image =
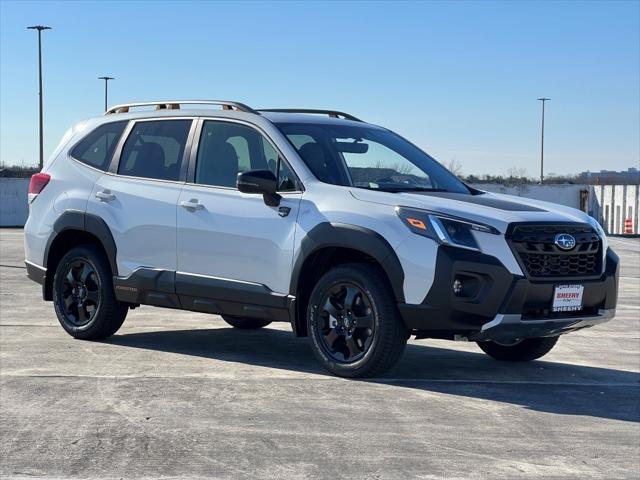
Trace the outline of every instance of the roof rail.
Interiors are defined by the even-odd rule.
[[[360,122],[363,121],[354,116],[347,113],[332,110],[304,109],[288,109],[260,109],[256,111],[261,112],[272,112],[295,113],[324,114],[331,117],[338,118],[342,117],[344,119]]]
[[[216,105],[221,106],[225,110],[235,110],[250,113],[257,113],[255,110],[246,105],[239,102],[218,100],[170,100],[166,101],[158,101],[131,103],[116,105],[109,108],[104,114],[107,115],[118,113],[125,113],[129,112],[131,108],[135,108],[149,106],[155,106],[157,110],[164,110],[162,109],[174,110],[181,109],[181,105]]]

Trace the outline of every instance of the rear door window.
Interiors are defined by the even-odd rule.
[[[126,121],[119,121],[101,125],[90,133],[74,147],[71,153],[72,157],[81,162],[98,169],[105,171],[108,169],[113,153],[122,134],[128,122]]]
[[[174,120],[146,121],[136,123],[123,148],[118,167],[118,174],[130,176],[175,181],[179,180],[181,168],[188,136],[192,120]]]

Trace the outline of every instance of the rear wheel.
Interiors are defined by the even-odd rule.
[[[99,249],[92,245],[84,245],[71,249],[60,261],[56,269],[53,282],[53,303],[59,321],[63,328],[72,336],[76,338],[89,340],[105,338],[115,333],[123,323],[128,310],[128,306],[118,301],[115,296],[111,271],[104,255]]]
[[[513,362],[530,361],[540,358],[545,355],[554,347],[557,342],[559,337],[547,337],[526,339],[518,340],[509,344],[490,341],[481,342],[477,342],[480,348],[487,354],[493,358],[500,361],[509,361]]]
[[[235,328],[249,330],[262,328],[270,324],[271,321],[262,319],[224,315],[222,315],[223,320],[227,323]]]
[[[349,264],[332,269],[321,278],[311,293],[307,313],[308,331],[311,337],[313,350],[317,358],[327,370],[339,376],[348,377],[363,377],[379,375],[395,364],[403,352],[407,341],[407,331],[403,324],[386,279],[379,270],[370,265],[360,264]]]

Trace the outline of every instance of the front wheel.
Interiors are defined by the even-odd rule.
[[[311,294],[307,311],[307,324],[314,354],[325,368],[336,375],[344,377],[369,377],[379,375],[395,364],[403,352],[407,341],[407,331],[401,319],[387,281],[380,271],[373,266],[364,264],[349,264],[333,268],[320,279]]]
[[[490,341],[477,342],[479,347],[487,354],[493,358],[500,361],[520,362],[525,361],[531,361],[540,358],[548,353],[554,347],[557,342],[559,337],[548,337],[524,339],[507,344]]]

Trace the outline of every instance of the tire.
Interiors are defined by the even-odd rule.
[[[227,315],[221,315],[224,321],[233,327],[244,330],[250,330],[259,329],[264,327],[268,325],[273,322],[267,320],[254,318],[244,317],[231,316]]]
[[[398,312],[395,299],[385,276],[376,267],[366,264],[347,264],[335,268],[326,273],[318,282],[311,293],[307,309],[307,326],[315,356],[326,369],[337,376],[353,378],[358,377],[371,377],[379,375],[391,368],[402,355],[408,338],[407,331]]]
[[[512,345],[505,345],[490,341],[481,342],[477,342],[479,347],[487,354],[493,358],[500,361],[518,362],[531,361],[540,358],[548,353],[555,345],[560,337],[547,337],[524,339]]]
[[[112,335],[120,328],[126,317],[128,310],[127,304],[122,303],[117,300],[114,293],[112,273],[104,255],[98,248],[92,245],[83,245],[74,248],[65,254],[58,264],[55,273],[53,283],[53,301],[56,314],[61,325],[74,338],[89,340],[103,339]]]

